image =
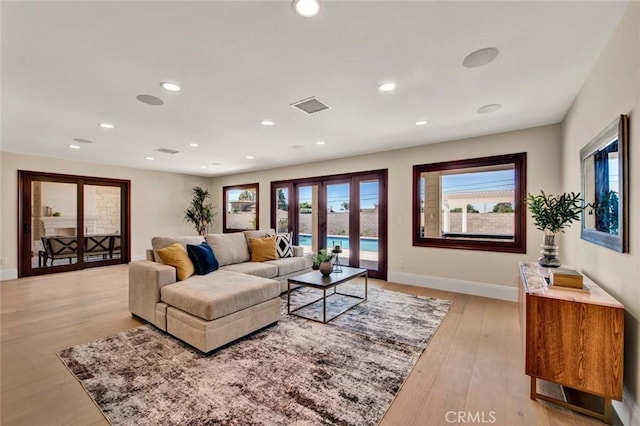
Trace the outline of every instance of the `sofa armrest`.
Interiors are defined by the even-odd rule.
[[[300,246],[292,246],[293,248],[294,257],[303,257],[304,255],[304,247]]]
[[[160,290],[163,286],[171,284],[176,282],[176,269],[171,266],[145,260],[132,262],[129,265],[129,308],[130,312],[154,324],[159,326],[156,320],[156,305],[160,300]]]

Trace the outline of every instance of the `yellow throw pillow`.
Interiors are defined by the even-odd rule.
[[[194,266],[188,255],[187,251],[183,245],[179,243],[175,243],[170,246],[162,249],[157,250],[157,253],[160,257],[163,263],[175,267],[177,271],[177,277],[179,281],[184,280],[194,274],[195,270]]]
[[[251,247],[251,262],[260,262],[270,260],[277,260],[276,246],[276,242],[275,235],[271,237],[259,238],[254,238],[250,239]]]

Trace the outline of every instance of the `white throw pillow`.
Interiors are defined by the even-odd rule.
[[[276,248],[277,254],[279,258],[283,258],[294,257],[292,242],[292,236],[291,232],[286,234],[280,234],[276,236]]]

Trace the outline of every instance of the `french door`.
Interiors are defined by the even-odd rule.
[[[130,262],[130,181],[25,171],[19,171],[18,236],[18,276],[20,277],[82,269],[90,267]]]
[[[387,202],[387,170],[277,182],[272,182],[272,226],[280,232],[294,232],[294,243],[304,247],[307,252],[316,252],[322,248],[336,251],[340,265],[358,267],[367,269],[371,277],[386,279],[387,265]]]

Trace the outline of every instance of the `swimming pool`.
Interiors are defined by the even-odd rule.
[[[349,238],[345,236],[328,236],[327,238],[325,247],[333,247],[340,244],[343,249],[349,249]],[[360,239],[360,250],[365,251],[378,252],[378,238],[362,237]],[[299,234],[299,245],[304,246],[311,246],[311,234]]]

